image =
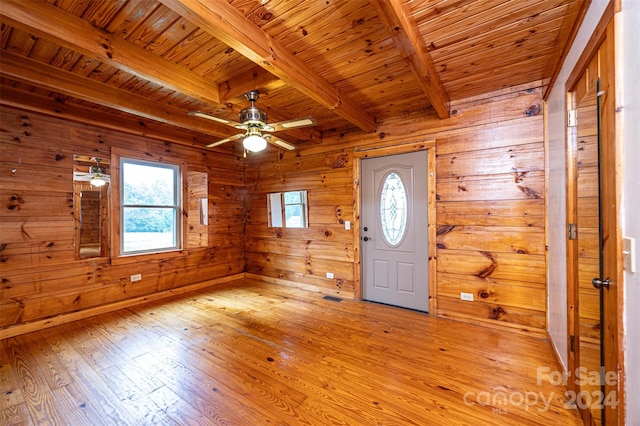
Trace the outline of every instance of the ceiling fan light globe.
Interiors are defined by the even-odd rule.
[[[106,181],[101,175],[97,174],[91,177],[90,183],[91,185],[97,187],[101,187],[105,185],[106,183]]]
[[[257,152],[261,151],[265,149],[267,145],[267,141],[263,137],[256,135],[248,135],[243,141],[243,145],[246,150],[253,152]]]

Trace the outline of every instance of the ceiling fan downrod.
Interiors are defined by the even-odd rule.
[[[242,109],[240,113],[240,122],[244,124],[246,123],[250,125],[261,126],[267,123],[267,114],[262,110],[254,106],[254,102],[259,98],[259,91],[251,91],[247,93],[246,92],[245,97],[251,102],[251,106],[246,108]]]

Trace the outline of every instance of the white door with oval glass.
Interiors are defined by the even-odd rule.
[[[427,151],[410,153],[362,160],[361,219],[361,241],[363,269],[363,299],[428,312],[428,305],[427,182]]]

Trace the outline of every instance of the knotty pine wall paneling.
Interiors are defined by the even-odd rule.
[[[0,197],[2,201],[0,215],[0,328],[109,304],[244,272],[244,205],[244,160],[238,157],[87,125],[77,124],[68,121],[2,106],[0,110]],[[76,260],[74,255],[73,154],[110,158],[111,148],[121,148],[138,154],[140,158],[151,158],[169,161],[174,159],[186,162],[188,170],[207,172],[209,213],[208,247],[187,249],[166,256],[160,255],[134,256],[115,260],[107,258]],[[130,283],[130,274],[142,273],[142,281]]]
[[[346,297],[353,297],[354,287],[354,248],[352,232],[345,230],[344,220],[353,220],[354,203],[352,186],[353,180],[350,155],[334,148],[328,151],[299,155],[272,151],[248,157],[246,172],[247,196],[246,251],[245,260],[248,273],[273,278]],[[308,190],[309,228],[268,228],[267,205],[267,193],[302,190]],[[326,272],[334,273],[334,279],[326,279]]]
[[[372,135],[354,134],[325,136],[321,144],[303,146],[296,152],[269,153],[270,160],[249,159],[246,167],[247,203],[246,263],[248,272],[272,279],[305,283],[327,292],[351,296],[360,284],[360,277],[354,275],[354,256],[359,256],[354,248],[352,231],[344,230],[344,220],[351,220],[353,228],[359,226],[358,218],[353,216],[354,209],[353,154],[355,149],[377,148],[436,139],[437,311],[438,316],[499,327],[542,336],[546,327],[546,295],[544,207],[545,184],[542,103],[542,81],[529,84],[453,103],[451,119],[439,120],[435,114],[411,115],[380,123],[378,132]],[[302,189],[309,190],[309,229],[299,230],[267,227],[266,193]],[[473,293],[474,302],[461,301],[460,292]],[[334,272],[335,279],[326,279],[325,272]]]

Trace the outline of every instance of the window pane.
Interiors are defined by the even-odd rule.
[[[380,201],[380,211],[381,227],[383,232],[383,236],[387,243],[391,245],[397,245],[402,239],[406,230],[407,208],[407,196],[405,188],[399,175],[393,172],[386,176],[381,192]]]
[[[124,188],[123,204],[128,205],[140,205],[171,206],[175,204],[175,171],[173,167],[154,166],[131,163],[123,163],[123,176]]]
[[[121,193],[121,206],[122,210],[121,225],[121,250],[122,254],[162,251],[180,248],[181,219],[180,174],[179,166],[122,158],[121,163],[122,182]]]
[[[297,204],[301,203],[301,195],[300,191],[295,191],[293,192],[285,192],[284,194],[284,198],[285,204]]]
[[[298,204],[299,205],[295,205],[285,206],[285,211],[286,227],[297,228],[304,227],[304,223],[302,215],[302,206]]]
[[[124,226],[123,239],[123,248],[125,252],[155,249],[167,249],[176,247],[176,216],[174,208],[146,208],[124,207],[123,212],[123,222]]]
[[[268,202],[269,224],[270,227],[283,227],[282,206],[282,202],[281,193],[272,193],[268,195]]]

